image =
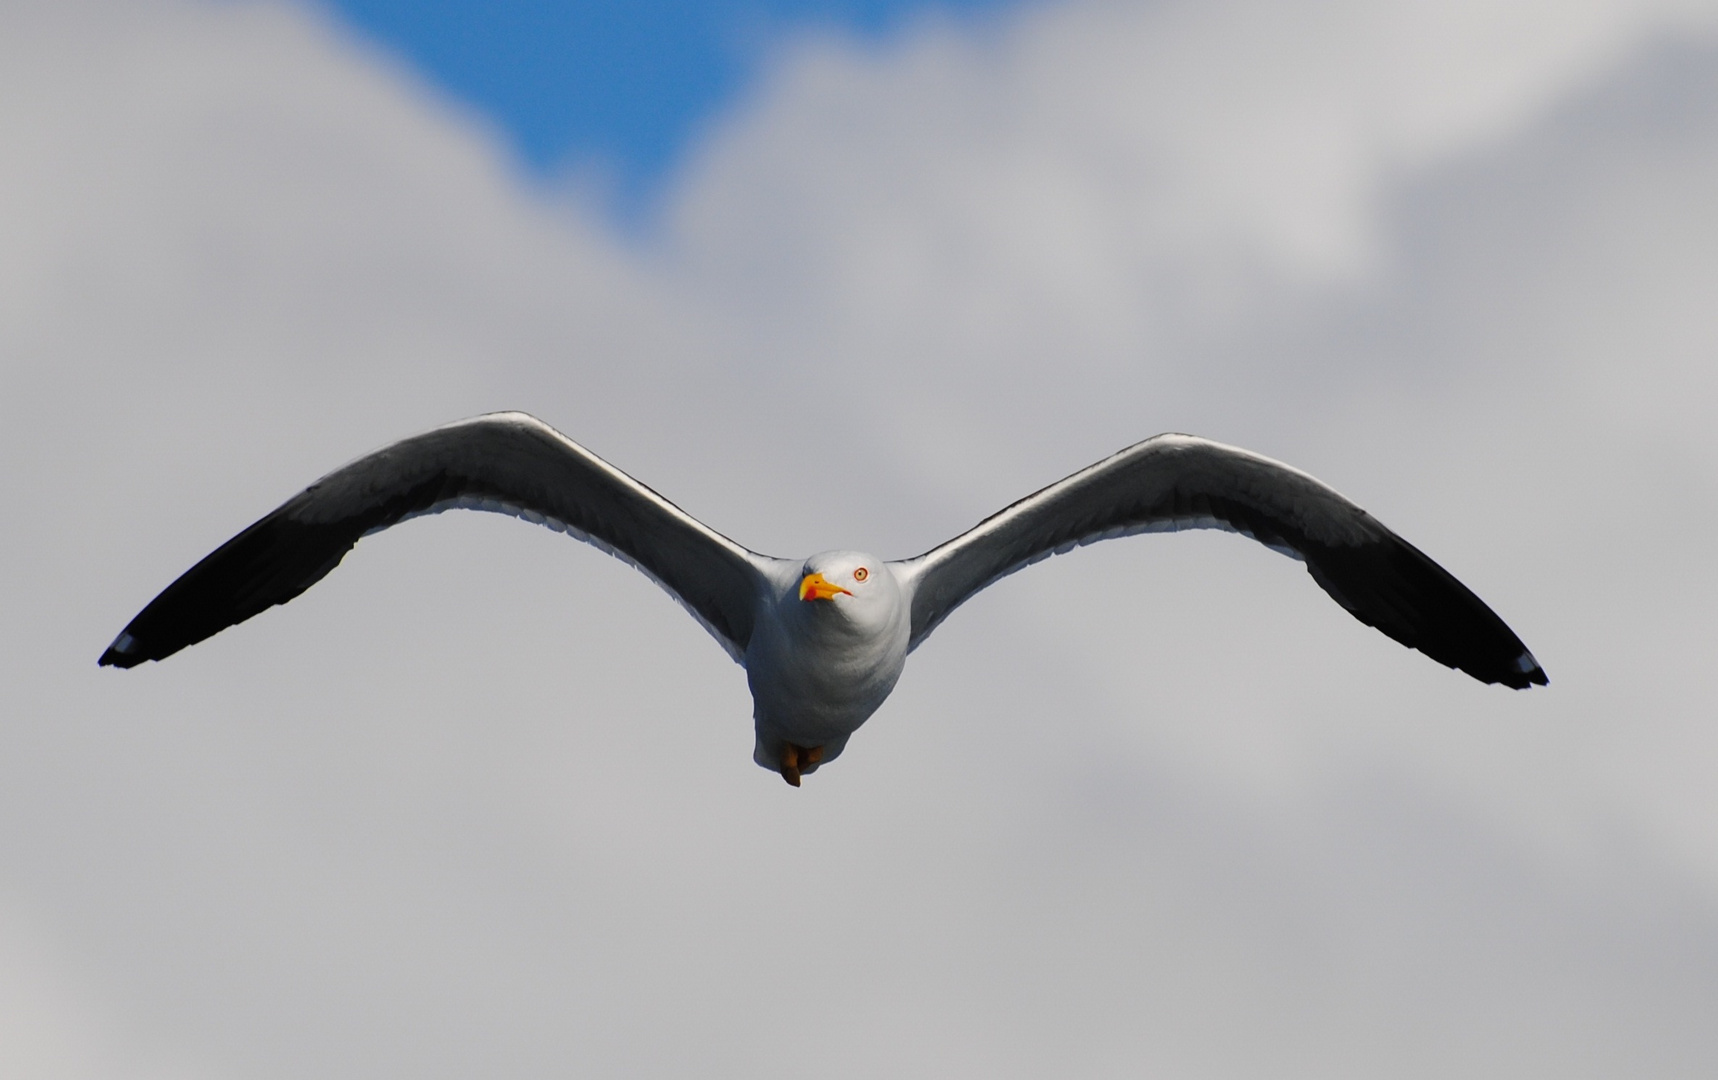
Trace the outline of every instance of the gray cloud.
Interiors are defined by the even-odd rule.
[[[633,248],[514,178],[482,124],[291,7],[167,4],[14,6],[0,49],[0,443],[6,450],[0,825],[0,1076],[685,1075],[1708,1076],[1718,1056],[1718,877],[1711,650],[1718,451],[1711,429],[1718,245],[1718,51],[1703,11],[1621,5],[1412,8],[1080,5],[1037,9],[968,38],[931,23],[880,50],[827,40],[792,44],[759,97],[712,134],[656,240]],[[906,556],[1118,446],[1164,429],[1194,430],[1294,461],[1353,495],[1468,581],[1525,636],[1555,680],[1547,693],[1482,688],[1352,622],[1288,561],[1232,537],[1197,535],[1100,545],[1007,580],[943,626],[839,764],[796,793],[752,766],[744,677],[676,607],[629,569],[555,535],[475,514],[416,523],[366,541],[323,586],[159,666],[98,672],[93,656],[140,604],[212,546],[341,459],[433,423],[497,407],[529,408],[745,544],[783,555],[851,543]]]

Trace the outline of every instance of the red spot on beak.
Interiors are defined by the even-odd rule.
[[[802,601],[821,600],[829,600],[839,594],[852,595],[851,591],[827,581],[820,573],[812,573],[804,577],[799,588],[799,596]]]

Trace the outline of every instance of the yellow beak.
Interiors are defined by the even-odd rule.
[[[799,588],[799,596],[802,601],[821,600],[829,600],[838,594],[852,595],[851,591],[827,581],[820,573],[813,573],[804,577]]]

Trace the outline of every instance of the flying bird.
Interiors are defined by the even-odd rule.
[[[330,572],[361,538],[414,517],[460,508],[500,512],[568,533],[636,566],[682,604],[745,670],[754,699],[755,761],[792,784],[839,756],[850,737],[891,693],[908,655],[962,602],[1007,574],[1084,544],[1138,533],[1210,528],[1239,532],[1304,563],[1315,581],[1352,615],[1398,641],[1483,682],[1520,689],[1549,682],[1539,663],[1502,620],[1457,579],[1347,498],[1307,474],[1249,451],[1186,435],[1166,433],[1136,444],[1006,507],[961,535],[914,558],[892,562],[858,551],[828,551],[797,561],[766,556],[741,547],[531,415],[508,411],[460,421],[394,443],[331,472],[215,550],[166,588],[130,622],[98,660],[123,669],[167,656],[302,593]]]

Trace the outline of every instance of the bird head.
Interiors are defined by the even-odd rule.
[[[891,617],[899,603],[899,588],[892,571],[883,560],[863,553],[848,551],[834,551],[812,556],[802,567],[797,590],[797,604],[810,606],[825,617],[838,614],[846,619],[860,623],[883,622]]]

